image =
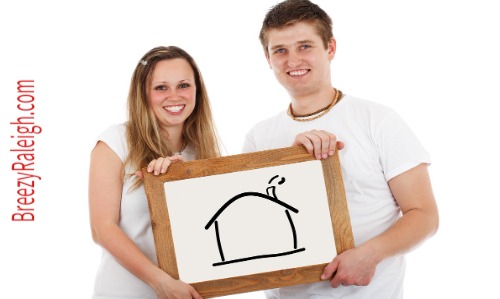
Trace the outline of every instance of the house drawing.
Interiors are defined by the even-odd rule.
[[[271,185],[266,190],[266,194],[258,192],[245,192],[235,195],[223,204],[212,217],[204,227],[208,230],[213,227],[215,231],[216,241],[220,257],[220,261],[214,262],[212,266],[219,266],[259,259],[270,258],[294,254],[305,251],[304,247],[299,248],[296,229],[292,218],[292,214],[297,214],[299,210],[283,201],[279,200],[276,194],[276,186]],[[253,230],[252,222],[261,221],[261,218],[249,215],[246,217],[240,217],[230,223],[224,223],[228,227],[225,231],[221,222],[224,214],[230,213],[232,208],[237,205],[244,203],[246,207],[251,207],[260,211],[265,211],[268,217],[263,217],[271,220],[268,226],[256,233],[256,237],[250,238],[249,235],[254,233],[249,231]],[[260,242],[259,238],[268,233],[274,233],[280,235],[280,237],[267,236],[266,242]],[[233,232],[243,226],[246,226],[246,234],[235,233]],[[241,248],[244,250],[235,250],[235,247],[227,246],[230,242],[239,244],[236,248]],[[279,175],[275,175],[269,180],[268,184],[279,178]],[[278,185],[281,185],[287,180],[283,177],[279,180]],[[248,248],[258,248],[254,251],[249,251]],[[276,229],[271,226],[279,222]],[[229,229],[233,231],[232,235],[228,233]],[[228,240],[228,235],[233,238]],[[248,223],[237,223],[242,221]]]

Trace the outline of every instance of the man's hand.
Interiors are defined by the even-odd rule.
[[[336,135],[322,130],[312,130],[297,135],[292,145],[294,146],[301,145],[305,147],[310,154],[313,154],[316,159],[325,159],[329,157],[334,155],[336,147],[340,150],[344,148],[344,143],[340,141],[337,141]]]

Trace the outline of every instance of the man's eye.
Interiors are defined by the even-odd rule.
[[[278,49],[274,52],[277,54],[280,54],[285,53],[285,49]]]

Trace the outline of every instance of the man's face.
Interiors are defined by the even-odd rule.
[[[268,55],[267,60],[277,79],[287,90],[290,95],[296,97],[305,96],[319,92],[323,88],[331,88],[330,63],[334,56],[335,52],[335,40],[332,38],[328,44],[326,49],[320,37],[316,32],[314,25],[307,22],[297,22],[299,23],[279,29],[271,29],[268,33]]]

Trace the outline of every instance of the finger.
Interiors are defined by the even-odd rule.
[[[339,275],[336,275],[336,272],[333,277],[330,281],[330,285],[334,288],[336,288],[340,286],[341,285],[346,285],[348,284],[344,284],[342,279],[341,279]]]
[[[338,150],[342,150],[345,146],[345,144],[341,141],[337,141],[337,148]]]
[[[314,155],[316,159],[328,158],[328,156],[332,156],[334,154],[336,142],[336,135],[321,130],[313,130],[306,132],[302,133],[296,136],[293,145],[300,145],[304,146],[309,153]]]
[[[336,135],[329,133],[325,131],[321,131],[317,134],[321,139],[321,154],[323,159],[325,159],[329,157],[329,156],[333,156],[336,146],[336,139],[337,141]]]
[[[162,157],[159,158],[154,160],[149,163],[147,168],[148,172],[153,172],[155,176],[156,175],[160,174],[161,170],[165,167],[165,168],[169,166],[163,166],[166,160],[169,165],[170,163],[171,162],[167,159]]]
[[[338,148],[338,143],[336,135],[332,134],[330,141],[328,153],[328,156],[333,156],[335,152]]]
[[[154,159],[153,167],[153,171],[154,175],[158,175],[161,169],[161,166],[164,160],[164,158],[159,158],[155,160]]]
[[[320,278],[323,280],[331,279],[331,278],[337,270],[338,266],[338,262],[336,258],[334,258],[324,269],[324,270]]]
[[[159,165],[155,165],[155,175],[160,173],[163,174],[165,173],[172,162],[171,162],[170,158],[162,158],[162,160],[160,164]],[[159,172],[157,173],[156,172]]]
[[[154,169],[154,167],[157,161],[157,159],[154,160],[153,160],[148,164],[147,168],[147,172],[152,172]]]
[[[195,289],[191,286],[189,286],[189,291],[192,297],[192,298],[197,299],[203,299],[201,295],[199,295]]]
[[[307,136],[313,145],[314,149],[314,156],[318,159],[322,159],[323,157],[323,146],[328,139],[327,135],[324,132],[320,131],[314,130],[309,134]]]
[[[314,148],[313,144],[309,138],[308,137],[307,138],[305,133],[300,133],[302,134],[297,135],[294,141],[293,145],[299,146],[300,145],[304,146],[309,154],[314,154]]]

